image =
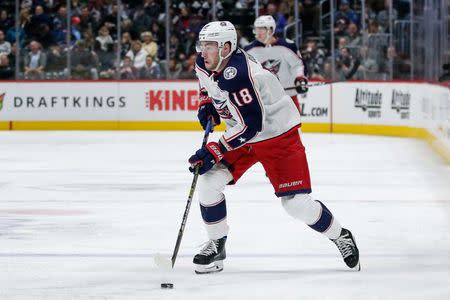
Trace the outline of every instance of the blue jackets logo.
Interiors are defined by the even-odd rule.
[[[229,80],[235,77],[237,73],[237,69],[234,67],[227,67],[224,71],[224,73],[223,74],[225,79]]]

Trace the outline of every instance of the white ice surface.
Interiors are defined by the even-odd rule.
[[[167,275],[153,265],[153,255],[160,252],[169,257],[173,249],[192,178],[187,169],[186,158],[201,144],[202,132],[0,132],[0,299],[259,299],[450,299],[450,168],[422,141],[399,138],[341,135],[304,134],[303,139],[307,149],[313,186],[313,195],[325,203],[344,227],[351,229],[360,248],[362,272],[353,272],[347,269],[334,245],[324,237],[288,216],[283,210],[260,166],[254,166],[237,185],[228,187],[226,192],[230,230],[224,272],[211,275],[195,276],[191,260],[205,236],[196,198],[192,206],[179,256],[174,270]],[[161,290],[159,284],[165,280],[175,284],[174,290]]]

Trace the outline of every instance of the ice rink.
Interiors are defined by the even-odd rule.
[[[175,269],[169,274],[164,274],[154,266],[153,257],[158,252],[171,256],[192,179],[187,169],[187,158],[201,143],[203,132],[0,132],[0,299],[235,299],[450,299],[450,168],[424,141],[401,138],[349,135],[303,134],[303,141],[307,149],[312,179],[314,197],[324,202],[343,226],[352,230],[360,249],[362,272],[354,272],[347,269],[335,245],[300,222],[290,218],[283,210],[260,166],[254,166],[237,185],[228,187],[226,194],[230,231],[224,272],[200,276],[193,273],[192,257],[206,239],[196,197],[193,203]],[[160,285],[164,280],[175,284],[174,290],[161,290]],[[218,139],[216,132],[209,140]]]

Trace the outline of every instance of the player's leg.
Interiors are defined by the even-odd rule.
[[[275,190],[275,194],[281,198],[282,205],[289,215],[304,222],[313,229],[318,232],[323,234],[335,243],[343,255],[344,260],[348,266],[352,268],[359,265],[359,255],[358,250],[350,232],[342,227],[327,207],[321,202],[310,197],[311,190],[310,177],[305,150],[297,130],[291,130],[291,131],[277,138],[261,144],[254,147],[259,156],[264,157],[262,161],[264,167]]]
[[[282,205],[288,214],[295,218],[303,221],[310,227],[316,231],[323,234],[331,240],[338,248],[347,266],[353,269],[360,270],[359,256],[359,252],[352,234],[349,230],[342,227],[327,207],[322,202],[315,200],[308,194],[298,194],[294,195],[286,196],[281,197]]]
[[[223,193],[226,185],[233,179],[231,174],[225,166],[221,164],[217,164],[209,171],[199,177],[198,184],[198,192],[202,219],[203,219],[209,240],[198,254],[194,257],[193,262],[195,265],[195,272],[199,274],[217,272],[223,269],[222,261],[226,258],[225,245],[228,232],[227,216],[225,195]]]
[[[196,267],[196,273],[201,274],[217,272],[223,270],[223,261],[226,257],[225,245],[229,228],[227,223],[226,200],[223,192],[227,184],[235,183],[246,170],[254,164],[256,160],[251,153],[248,148],[242,147],[237,150],[228,152],[225,154],[223,162],[216,165],[208,172],[199,177],[198,187],[198,191],[201,213],[205,226],[209,240],[200,252],[195,256],[193,261]]]

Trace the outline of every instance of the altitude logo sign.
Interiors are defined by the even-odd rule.
[[[354,106],[357,108],[361,108],[363,112],[367,112],[369,118],[381,118],[382,94],[380,91],[373,92],[373,91],[358,88],[356,91]]]
[[[410,111],[410,105],[411,95],[409,92],[405,92],[399,91],[394,89],[392,93],[391,105],[391,109],[395,110],[400,116],[401,119],[409,119]]]
[[[0,112],[2,110],[3,106],[3,104],[5,96],[6,93],[2,93],[4,94],[0,94]]]

